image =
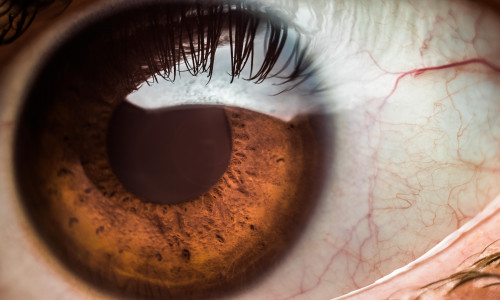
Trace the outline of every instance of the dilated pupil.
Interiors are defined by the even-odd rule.
[[[148,110],[137,107],[124,100],[115,110],[108,126],[107,141],[107,149],[111,166],[116,175],[128,190],[138,196],[144,201],[166,204],[175,204],[195,198],[210,189],[224,173],[230,160],[232,146],[230,129],[226,115],[223,108],[211,106],[184,106],[152,110]]]

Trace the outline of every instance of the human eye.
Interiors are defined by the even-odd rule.
[[[304,1],[270,1],[265,4],[284,14],[308,34],[313,59],[319,67],[314,75],[324,83],[320,99],[321,109],[329,118],[331,134],[333,160],[328,166],[328,184],[323,187],[325,193],[315,204],[314,212],[297,241],[277,266],[265,271],[260,281],[234,297],[240,298],[287,299],[332,298],[362,288],[385,276],[380,282],[354,294],[362,298],[386,298],[403,287],[424,285],[447,276],[468,256],[479,252],[498,237],[494,235],[496,203],[499,185],[496,178],[498,125],[496,121],[498,87],[498,35],[490,28],[498,28],[498,17],[489,7],[464,1],[375,2],[371,1],[318,1],[311,4]],[[62,271],[58,272],[57,263],[27,241],[26,235],[14,217],[19,217],[18,207],[8,200],[15,199],[12,186],[6,186],[2,196],[2,240],[8,241],[13,247],[2,247],[2,285],[9,285],[6,296],[10,297],[52,295],[63,297],[104,297]],[[2,145],[6,145],[14,119],[3,111],[2,118]],[[400,273],[389,275],[391,271],[406,266]],[[6,158],[4,148],[1,153],[4,165]],[[9,175],[3,172],[5,186]],[[444,242],[428,252],[448,235]],[[250,109],[266,111],[255,106]]]

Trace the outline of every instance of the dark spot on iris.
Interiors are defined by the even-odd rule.
[[[248,141],[250,139],[248,135],[244,134],[235,134],[235,139],[237,140]]]
[[[158,261],[162,261],[162,255],[158,253],[156,253],[155,256]]]
[[[221,197],[222,195],[222,193],[218,187],[216,188],[214,188],[213,191],[218,197]]]
[[[246,174],[250,176],[255,177],[256,175],[256,173],[254,172],[249,171],[245,171]]]
[[[182,255],[186,261],[189,261],[190,259],[190,251],[186,249],[185,248],[182,252]]]
[[[78,219],[74,217],[70,218],[68,221],[68,225],[70,228],[76,223],[78,223]]]
[[[90,194],[91,192],[91,188],[88,188],[83,191],[87,194]]]
[[[65,168],[62,168],[58,171],[57,176],[60,177],[72,174],[73,173],[69,170]]]
[[[100,226],[96,229],[95,233],[96,231],[96,235],[104,231],[104,227],[102,226]]]
[[[225,178],[223,178],[224,183],[227,188],[231,189],[232,187],[233,186],[229,184]]]
[[[221,236],[217,234],[216,235],[217,240],[221,243],[224,243],[224,238]]]
[[[255,230],[255,226],[253,225],[251,225],[249,226],[251,230]]]
[[[245,124],[238,121],[232,121],[231,124],[233,127],[238,128],[244,128],[245,126]]]
[[[98,234],[104,231],[104,226],[100,226],[95,230],[95,234]]]
[[[275,161],[278,163],[286,161],[284,159],[284,158],[280,158]]]

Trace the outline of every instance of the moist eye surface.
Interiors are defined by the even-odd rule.
[[[18,184],[34,228],[47,246],[66,267],[94,287],[123,296],[170,299],[217,297],[235,292],[255,282],[287,253],[310,217],[323,185],[324,154],[329,148],[324,127],[325,117],[319,114],[304,114],[287,121],[262,113],[234,106],[214,105],[180,105],[173,107],[147,110],[136,107],[124,99],[148,79],[174,81],[171,88],[176,89],[174,78],[212,73],[216,48],[227,44],[231,47],[229,83],[242,74],[245,63],[252,64],[254,71],[248,78],[261,82],[276,72],[273,66],[287,44],[288,29],[285,23],[257,12],[256,8],[224,4],[196,5],[162,4],[121,11],[81,31],[57,50],[40,70],[27,98],[16,135],[16,165]],[[289,76],[281,74],[291,86],[305,74],[300,52],[296,49],[285,51],[296,64]],[[263,52],[253,52],[253,37],[259,33],[266,37],[268,48]],[[181,63],[186,63],[189,72],[179,73]],[[261,32],[258,24],[267,24]]]

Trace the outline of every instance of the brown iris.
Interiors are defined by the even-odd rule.
[[[320,187],[323,144],[321,140],[321,117],[303,116],[287,122],[262,114],[234,107],[198,106],[184,106],[161,112],[134,111],[123,99],[139,82],[151,75],[152,66],[160,63],[158,43],[152,36],[164,34],[166,44],[173,40],[184,41],[180,35],[167,30],[168,22],[182,23],[180,16],[193,16],[197,10],[204,21],[211,12],[219,11],[217,22],[228,25],[220,15],[227,14],[227,10],[196,6],[191,12],[187,7],[150,8],[122,14],[87,29],[57,51],[42,70],[28,98],[20,123],[17,138],[17,163],[19,185],[34,226],[55,254],[74,272],[98,287],[126,296],[159,297],[170,299],[193,298],[221,295],[248,284],[280,259],[291,246],[311,212]],[[209,122],[221,124],[223,139],[198,153],[206,141],[214,141],[217,133],[194,123],[204,116]],[[135,148],[152,148],[142,135],[151,135],[159,140],[150,157]],[[206,30],[209,35],[210,25],[200,26],[199,17],[195,23],[196,31]],[[157,21],[154,17],[169,15],[170,21]],[[126,45],[126,50],[113,52],[117,44]],[[207,172],[218,176],[197,176],[196,172]],[[120,24],[135,22],[134,30]],[[245,14],[249,25],[257,21]],[[116,28],[126,27],[125,31],[117,33]],[[217,156],[222,150],[228,155]]]

